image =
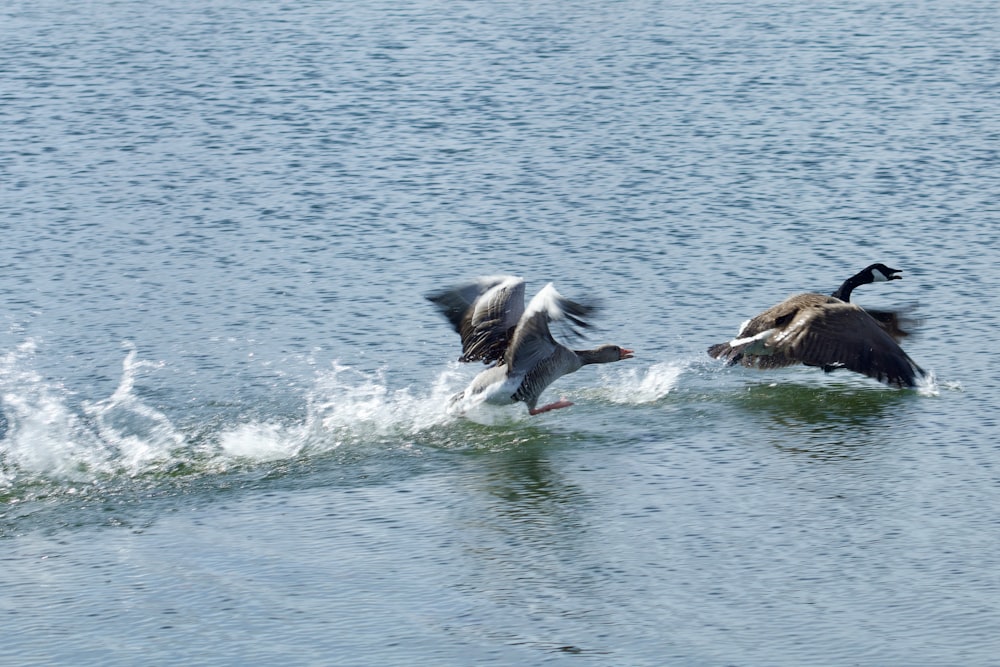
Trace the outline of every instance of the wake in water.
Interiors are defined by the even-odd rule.
[[[525,413],[522,406],[464,406],[464,411],[449,409],[450,399],[468,382],[467,369],[456,363],[443,369],[424,392],[390,388],[385,371],[367,373],[335,363],[329,369],[318,371],[303,397],[305,414],[293,419],[276,415],[214,426],[197,425],[195,431],[178,427],[168,414],[151,406],[138,392],[136,382],[164,367],[165,363],[140,360],[135,346],[127,342],[118,386],[107,399],[78,401],[63,385],[45,380],[33,367],[38,343],[30,340],[0,358],[0,411],[3,417],[0,445],[0,491],[44,479],[84,483],[123,476],[130,477],[186,470],[220,472],[249,464],[322,454],[344,447],[370,446],[408,448],[417,440],[430,443],[449,436],[441,430],[460,422],[491,425],[538,421]],[[673,390],[685,366],[660,362],[644,369],[603,370],[598,388],[576,391],[586,401],[639,405],[657,401]]]
[[[0,390],[7,433],[0,443],[0,489],[9,487],[22,478],[39,476],[73,480],[90,480],[97,474],[137,474],[145,470],[154,462],[169,458],[171,451],[185,444],[185,439],[165,415],[140,401],[134,393],[135,380],[141,369],[161,367],[157,364],[137,360],[134,346],[129,345],[119,386],[109,398],[93,402],[84,401],[78,412],[71,408],[71,394],[60,384],[46,382],[31,366],[37,347],[35,341],[27,341],[0,359]]]
[[[0,359],[0,412],[3,416],[0,444],[0,491],[46,479],[88,483],[110,478],[174,472],[181,468],[220,473],[250,463],[286,459],[305,454],[319,454],[347,445],[374,442],[404,446],[413,435],[456,419],[444,409],[457,381],[454,371],[445,371],[426,395],[414,395],[407,389],[390,391],[383,373],[367,374],[336,364],[330,370],[317,373],[313,386],[305,394],[305,417],[293,420],[277,416],[216,427],[206,435],[201,424],[196,432],[181,430],[167,414],[149,405],[135,390],[138,378],[163,367],[164,363],[139,360],[135,346],[128,342],[117,389],[106,399],[76,402],[71,392],[60,384],[47,381],[32,368],[38,344],[30,340]]]
[[[224,431],[219,436],[220,451],[227,456],[263,461],[294,457],[301,454],[319,454],[346,446],[376,443],[405,446],[415,435],[455,420],[446,407],[457,377],[453,371],[444,372],[426,395],[415,395],[408,389],[390,390],[383,371],[369,374],[335,363],[331,369],[317,373],[314,385],[306,397],[306,417],[299,422],[288,424],[250,422]]]
[[[167,413],[151,406],[137,389],[137,382],[165,367],[165,363],[140,360],[135,346],[127,342],[118,386],[107,399],[78,401],[63,385],[45,380],[33,367],[38,344],[29,340],[0,359],[0,492],[46,480],[79,483],[152,475],[203,474],[224,473],[260,463],[323,455],[339,449],[356,450],[375,446],[380,451],[412,449],[415,445],[437,447],[497,446],[496,431],[475,431],[480,426],[512,426],[516,429],[548,423],[552,417],[528,415],[523,406],[451,405],[451,398],[469,382],[470,368],[454,363],[443,369],[425,390],[391,389],[385,370],[369,373],[336,363],[317,373],[301,397],[295,418],[275,410],[265,417],[205,419],[189,428],[181,428]],[[685,372],[703,376],[702,365],[693,361],[658,362],[648,366],[601,369],[593,385],[586,380],[558,383],[548,390],[555,395],[564,395],[578,404],[571,411],[599,410],[601,404],[642,406],[657,404],[677,388]],[[919,393],[936,396],[941,388],[960,390],[960,386],[941,384],[931,374]],[[244,406],[249,411],[261,406]]]

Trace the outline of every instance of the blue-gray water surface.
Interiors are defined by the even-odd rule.
[[[1000,308],[1000,10],[993,0],[797,2],[793,0],[638,2],[304,2],[11,0],[0,7],[0,560],[0,663],[15,665],[990,665],[1000,656],[1000,392],[992,353]],[[544,394],[576,405],[530,418],[522,405],[455,416],[446,404],[477,370],[457,362],[459,340],[423,294],[476,275],[524,275],[532,292],[551,280],[564,295],[602,304],[587,340],[632,347],[636,358],[563,377]],[[832,291],[846,277],[877,260],[903,270],[903,280],[862,287],[854,295],[860,304],[905,309],[920,322],[903,346],[930,376],[917,390],[894,390],[860,375],[801,367],[768,372],[726,367],[705,355],[707,345],[732,338],[742,320],[799,290]]]

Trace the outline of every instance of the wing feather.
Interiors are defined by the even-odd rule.
[[[556,291],[550,282],[532,299],[518,323],[504,359],[511,368],[511,372],[528,372],[555,354],[556,349],[562,346],[553,338],[550,328],[550,323],[559,321],[571,323],[581,327],[589,326],[586,317],[594,311],[596,307],[572,301],[564,297]]]
[[[924,374],[877,321],[856,305],[843,303],[802,308],[786,329],[776,335],[769,344],[786,357],[806,364],[830,369],[843,367],[886,383],[901,386],[914,386],[917,374]]]
[[[858,306],[818,294],[801,294],[780,303],[748,321],[741,329],[738,339],[709,347],[709,354],[716,358],[726,358],[729,363],[762,369],[773,369],[801,363],[830,370],[845,368],[898,387],[912,387],[924,372],[900,347],[895,339],[898,319],[878,320]]]
[[[524,279],[514,276],[500,275],[484,277],[443,290],[428,294],[426,298],[436,305],[460,335],[462,344],[462,355],[460,361],[482,361],[488,364],[502,360],[509,343],[511,334],[524,312]]]
[[[920,320],[911,316],[912,307],[896,310],[888,310],[872,309],[864,308],[866,312],[875,319],[884,330],[898,342],[903,338],[911,335],[910,330],[921,325]]]
[[[738,335],[742,337],[751,337],[773,328],[786,326],[787,322],[797,314],[800,309],[810,306],[824,304],[832,302],[839,302],[839,300],[819,294],[811,293],[802,293],[790,297],[755,316],[743,324]]]

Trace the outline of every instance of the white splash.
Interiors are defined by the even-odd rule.
[[[221,432],[218,438],[218,443],[222,453],[225,457],[248,459],[258,461],[273,461],[292,458],[301,451],[303,443],[301,429],[291,429],[280,424],[264,423],[247,423]]]
[[[639,369],[633,368],[602,371],[602,375],[609,401],[621,404],[641,404],[654,402],[663,398],[676,387],[679,379],[685,369],[684,365],[668,362],[659,362],[650,366],[643,372]]]
[[[454,367],[445,370],[426,394],[415,394],[408,388],[390,389],[385,370],[366,372],[334,362],[329,369],[317,372],[313,385],[305,397],[306,418],[294,423],[252,422],[239,425],[220,432],[216,440],[222,457],[267,461],[286,459],[305,454],[320,454],[350,445],[387,441],[405,444],[412,436],[456,419],[447,410],[448,401],[461,377]]]
[[[949,391],[964,391],[964,386],[959,381],[939,381],[934,371],[928,371],[924,377],[918,379],[916,389],[920,395],[934,397],[939,396],[942,388]]]
[[[117,388],[111,397],[100,401],[83,403],[83,413],[89,417],[99,441],[107,448],[112,448],[116,455],[116,466],[132,474],[145,470],[152,462],[169,459],[172,451],[185,445],[185,438],[174,426],[165,414],[143,403],[136,395],[134,391],[137,374],[144,369],[158,369],[164,366],[163,362],[137,361],[137,351],[135,345],[127,341],[122,346],[129,351],[123,361],[123,372]]]
[[[93,457],[88,455],[93,443],[85,434],[76,415],[66,406],[65,391],[61,386],[46,384],[38,373],[31,369],[29,362],[35,355],[37,344],[31,339],[0,358],[0,383],[4,416],[7,422],[7,431],[3,443],[4,470],[0,479],[4,486],[10,486],[20,469],[43,473],[54,473],[64,476],[70,476],[76,467],[92,462]]]
[[[323,438],[352,438],[359,434],[384,436],[395,433],[416,433],[451,420],[445,407],[451,392],[453,370],[446,370],[438,379],[427,395],[413,395],[408,387],[391,391],[386,381],[384,369],[373,373],[367,373],[334,363],[332,369],[318,375],[316,385],[309,400],[309,417],[306,423]]]
[[[31,339],[0,358],[0,409],[6,428],[0,435],[0,489],[41,479],[92,483],[106,477],[135,476],[198,461],[197,468],[217,472],[249,463],[274,461],[330,451],[344,445],[375,443],[406,447],[415,435],[457,419],[447,411],[449,398],[465,383],[457,363],[444,370],[428,390],[416,393],[409,388],[391,389],[384,370],[368,373],[336,363],[329,369],[319,372],[303,398],[306,415],[295,420],[272,415],[246,420],[199,435],[196,441],[173,424],[168,415],[144,401],[135,384],[146,374],[165,367],[165,363],[140,360],[135,345],[127,342],[119,384],[107,399],[79,400],[62,384],[44,379],[33,367],[38,345]]]
[[[47,381],[32,368],[38,344],[33,340],[28,340],[0,359],[0,390],[2,394],[2,412],[7,421],[7,432],[0,448],[5,467],[0,483],[7,487],[20,475],[39,475],[77,481],[93,481],[95,475],[121,472],[132,474],[143,472],[152,461],[168,458],[172,449],[184,445],[184,439],[163,414],[141,402],[134,393],[135,376],[144,368],[161,366],[148,362],[137,362],[135,348],[129,342],[120,382],[114,393],[105,400],[82,403],[82,412],[72,408],[72,393],[59,383]]]
[[[481,396],[470,399],[464,398],[450,405],[449,410],[450,414],[483,426],[494,426],[509,425],[519,422],[536,419],[530,416],[524,403],[519,402],[509,405],[499,405],[488,403]]]

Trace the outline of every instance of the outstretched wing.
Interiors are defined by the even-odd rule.
[[[789,297],[783,301],[771,307],[745,322],[741,326],[737,337],[751,337],[776,327],[783,327],[802,309],[810,306],[831,303],[840,301],[834,298],[814,293],[801,293]]]
[[[912,308],[906,308],[898,310],[881,310],[864,308],[865,310],[872,318],[876,320],[883,329],[898,342],[905,337],[911,335],[911,329],[920,325],[920,320],[914,318],[909,315]]]
[[[515,276],[500,275],[484,277],[443,290],[425,295],[449,321],[456,332],[460,334],[463,352],[460,361],[482,361],[488,364],[502,359],[510,341],[511,334],[524,312],[524,279]]]
[[[551,322],[565,322],[574,334],[573,324],[584,329],[590,326],[585,318],[596,310],[596,306],[583,304],[564,298],[550,282],[532,299],[519,321],[504,359],[513,372],[529,372],[554,355],[557,349],[563,347],[553,338],[550,328]]]
[[[803,308],[786,328],[775,335],[767,344],[785,357],[805,364],[829,369],[844,368],[866,375],[882,382],[902,387],[914,387],[918,375],[923,375],[923,371],[900,347],[878,321],[856,305],[844,303]]]
[[[787,356],[782,349],[777,349],[766,343],[776,331],[784,328],[805,308],[841,302],[834,298],[814,293],[802,293],[792,296],[742,323],[736,338],[730,341],[714,345],[708,348],[708,354],[714,358],[725,358],[730,366],[739,363],[745,366],[766,369],[776,368],[798,364],[798,360]],[[765,346],[766,350],[754,351]]]

